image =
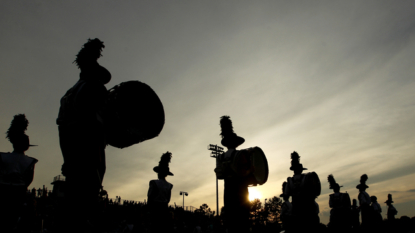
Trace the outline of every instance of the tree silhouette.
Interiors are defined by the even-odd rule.
[[[282,204],[282,199],[276,196],[273,197],[266,200],[264,207],[264,211],[266,214],[266,216],[267,222],[274,223],[278,222],[280,221],[279,216],[280,218],[280,212]]]
[[[251,207],[250,214],[251,214],[250,218],[254,220],[255,222],[259,223],[260,221],[261,213],[263,210],[262,202],[258,199],[253,199],[255,200],[251,201]]]
[[[216,212],[212,211],[211,210],[207,204],[202,204],[199,209],[197,209],[196,208],[195,213],[202,215],[207,215],[209,216],[214,214]]]

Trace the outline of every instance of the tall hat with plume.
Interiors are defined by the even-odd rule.
[[[111,78],[110,72],[105,68],[99,65],[97,61],[102,55],[101,53],[103,48],[105,48],[104,43],[97,38],[93,39],[88,39],[88,42],[84,44],[82,48],[76,56],[75,62],[78,67],[81,71],[81,79],[89,79],[98,77],[100,81],[105,84],[109,82]]]
[[[168,175],[173,176],[173,172],[172,174],[169,169],[169,164],[171,160],[172,156],[172,153],[171,153],[167,151],[167,152],[162,155],[158,166],[154,167],[153,170],[157,173],[164,174]]]
[[[14,145],[20,144],[21,145],[36,146],[34,145],[30,145],[29,142],[29,137],[24,133],[27,129],[29,123],[24,114],[17,114],[19,115],[15,115],[8,130],[6,134],[6,138]]]
[[[303,166],[300,162],[300,158],[299,154],[295,151],[292,153],[291,154],[291,165],[290,170],[294,170],[292,171],[299,169],[303,170],[307,170],[307,168],[303,168]]]
[[[335,180],[332,174],[331,173],[328,177],[328,181],[330,186],[329,189],[341,189],[339,188],[344,186],[340,186]]]
[[[387,203],[394,203],[392,199],[392,195],[390,194],[388,194],[388,200],[384,202]]]
[[[232,122],[230,119],[230,117],[225,115],[221,117],[220,121],[221,133],[220,135],[222,136],[221,144],[226,147],[232,146],[236,147],[244,143],[245,139],[237,135],[233,130]]]
[[[368,176],[365,174],[363,174],[360,179],[360,184],[356,186],[357,189],[364,188],[368,188],[370,187],[366,185],[366,181],[368,180]]]
[[[284,197],[285,195],[285,191],[287,183],[287,182],[284,181],[282,184],[282,194],[280,194],[280,197]]]

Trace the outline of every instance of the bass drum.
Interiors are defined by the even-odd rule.
[[[231,167],[237,175],[241,176],[246,177],[248,184],[253,186],[262,185],[267,181],[269,173],[268,163],[265,155],[263,151],[258,146],[253,148],[249,148],[237,151],[232,163]]]
[[[165,120],[164,108],[156,93],[146,84],[139,81],[127,81],[115,86],[108,91],[108,97],[103,116],[106,128],[106,136],[107,144],[119,148],[124,148],[153,138],[159,135],[163,128]]]
[[[305,175],[304,182],[304,192],[305,192],[311,196],[315,196],[316,197],[320,195],[321,193],[321,185],[320,180],[318,176],[315,172],[312,172],[304,174]]]

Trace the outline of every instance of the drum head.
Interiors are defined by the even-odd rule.
[[[306,186],[306,190],[313,196],[319,196],[321,193],[321,185],[320,180],[318,176],[315,172],[311,172],[306,174],[306,178],[305,180]]]
[[[162,103],[157,95],[148,85],[138,81],[127,81],[129,82],[124,82],[110,89],[108,95],[108,102],[105,109],[104,116],[104,120],[106,127],[107,144],[119,148],[129,147],[130,146],[155,137],[159,135],[163,128],[165,120],[164,109]]]
[[[253,174],[258,184],[261,185],[265,183],[267,181],[269,173],[269,169],[267,160],[265,155],[263,151],[259,147],[256,147],[252,148],[252,157],[251,157],[254,168]]]

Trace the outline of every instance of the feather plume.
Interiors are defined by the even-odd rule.
[[[295,151],[292,153],[291,154],[291,160],[294,161],[299,162],[300,157],[298,153]]]
[[[328,177],[328,181],[330,184],[331,185],[335,184],[336,182],[332,174],[331,173]]]
[[[220,122],[221,132],[220,134],[222,137],[223,138],[227,136],[233,135],[234,133],[232,123],[229,116],[227,116],[225,115],[221,117]]]
[[[92,63],[97,61],[99,57],[102,57],[101,53],[103,48],[105,48],[105,47],[102,41],[101,41],[97,38],[96,38],[92,40],[88,38],[88,42],[84,44],[82,48],[76,56],[76,58],[74,62],[78,67],[78,68],[82,69]]]
[[[15,115],[8,130],[6,134],[6,139],[7,137],[9,141],[12,142],[14,137],[18,136],[25,135],[25,130],[26,132],[29,123],[25,116],[25,114],[17,114],[19,115]]]
[[[159,167],[168,167],[172,157],[172,153],[171,153],[167,151],[167,152],[162,155],[159,163]]]
[[[360,183],[365,184],[363,183],[367,183],[365,182],[369,179],[368,178],[367,174],[363,174],[360,179]]]

